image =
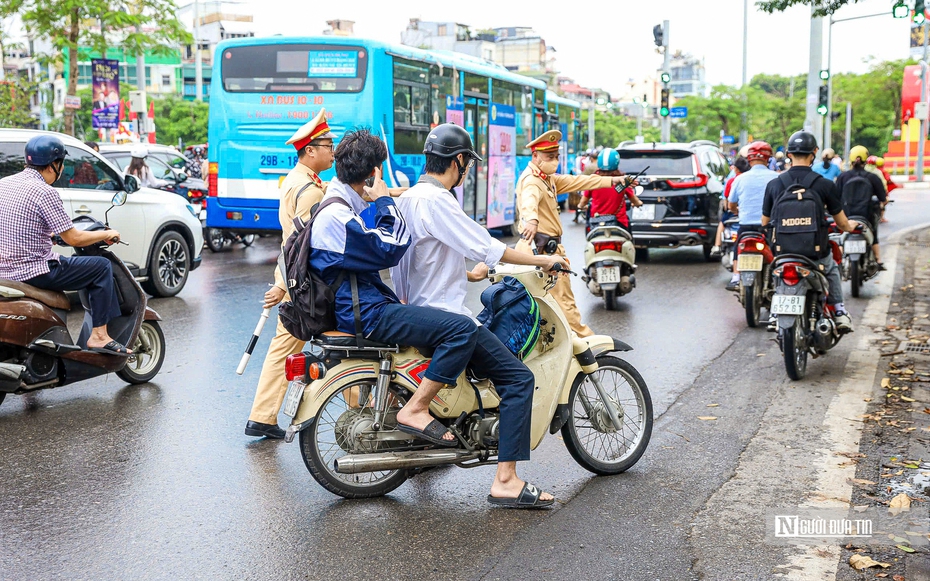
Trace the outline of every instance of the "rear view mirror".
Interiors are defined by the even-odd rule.
[[[127,192],[123,191],[118,191],[120,192],[115,193],[113,197],[111,202],[113,206],[120,206],[124,205],[127,199]]]
[[[140,189],[140,185],[138,179],[134,176],[128,174],[124,176],[124,188],[126,193],[134,193]]]
[[[637,197],[641,196],[644,191],[644,187],[640,185],[638,185],[634,187],[634,192]]]
[[[178,184],[179,184],[189,179],[189,176],[183,171],[178,171],[176,174],[176,180]]]

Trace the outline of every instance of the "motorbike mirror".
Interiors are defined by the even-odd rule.
[[[178,171],[176,174],[176,180],[179,184],[189,179],[189,176],[183,171]]]
[[[121,206],[125,204],[127,199],[127,192],[123,191],[120,191],[115,193],[111,201],[113,206]]]
[[[641,196],[644,191],[644,187],[640,185],[636,185],[634,189],[634,192],[637,197]]]
[[[126,193],[134,193],[140,189],[140,183],[136,177],[127,173],[124,177],[124,189]]]

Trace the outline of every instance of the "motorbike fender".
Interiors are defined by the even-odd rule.
[[[558,403],[563,404],[568,404],[571,387],[579,374],[585,373],[581,359],[587,357],[588,351],[594,359],[599,355],[619,351],[623,352],[633,350],[631,346],[621,341],[605,335],[597,335],[583,338],[574,337],[573,342],[573,349],[576,353],[572,359]],[[596,370],[596,361],[593,368]]]
[[[151,308],[147,306],[145,310],[144,316],[144,320],[149,321],[161,321],[162,319],[158,313]]]
[[[294,417],[290,424],[300,426],[300,431],[310,425],[309,421],[315,417],[326,400],[334,393],[347,384],[356,382],[361,379],[369,378],[375,381],[377,377],[377,361],[346,360],[331,368],[327,369],[325,376],[321,379],[312,382],[306,386]]]
[[[740,272],[740,282],[742,286],[746,287],[751,286],[754,284],[756,277],[757,272]]]
[[[777,325],[779,330],[787,330],[793,328],[799,316],[795,315],[777,315]]]

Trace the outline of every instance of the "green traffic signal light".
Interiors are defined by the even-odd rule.
[[[905,2],[899,0],[893,7],[892,12],[894,18],[899,19],[907,18],[910,12],[909,8]]]
[[[661,75],[661,81],[666,84],[670,82],[670,74],[667,72],[663,72]]]
[[[819,75],[820,79],[825,81],[830,79],[830,74],[829,70],[820,70]]]
[[[926,20],[925,11],[926,9],[924,0],[915,0],[914,12],[912,18],[914,23],[918,25],[922,25]]]
[[[660,110],[660,114],[663,118],[669,116],[670,111],[668,107],[661,107]]]
[[[828,109],[826,105],[819,105],[817,109],[818,114],[822,116],[826,116]]]

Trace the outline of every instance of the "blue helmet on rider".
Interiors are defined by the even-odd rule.
[[[57,161],[62,160],[68,155],[64,144],[57,136],[46,134],[31,138],[26,145],[25,150],[25,158],[28,165],[40,167],[47,166]]]
[[[619,153],[614,149],[605,149],[598,155],[597,164],[598,170],[603,171],[614,171],[618,169],[619,165]]]

